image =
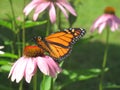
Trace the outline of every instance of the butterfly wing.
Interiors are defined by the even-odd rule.
[[[45,38],[45,42],[46,40],[48,47],[49,45],[50,50],[48,51],[51,57],[52,57],[57,60],[58,59],[62,59],[67,56],[70,52],[73,44],[81,37],[85,34],[85,30],[80,28],[68,28],[70,29],[66,29],[63,31],[57,32],[50,35]]]
[[[54,58],[56,60],[60,59],[58,60],[60,60],[64,58],[64,57],[68,55],[69,52],[70,54],[71,48],[71,47],[64,48],[58,45],[54,44],[49,44],[51,51],[49,52],[50,56]]]

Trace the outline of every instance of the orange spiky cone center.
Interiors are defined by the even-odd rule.
[[[115,9],[112,7],[109,6],[105,8],[104,13],[107,14],[111,14],[115,15]]]
[[[32,57],[43,56],[44,54],[44,50],[40,48],[37,46],[26,46],[24,49],[24,55],[28,57]]]

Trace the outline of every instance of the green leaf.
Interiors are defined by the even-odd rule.
[[[52,77],[46,76],[44,74],[42,82],[40,85],[40,90],[50,90],[51,89],[51,85]]]
[[[89,69],[89,72],[96,73],[101,73],[101,69],[95,68],[91,69]]]
[[[120,85],[115,84],[111,83],[109,83],[104,87],[107,88],[117,88],[115,89],[120,88]]]
[[[17,55],[9,53],[4,53],[6,54],[0,54],[0,57],[5,57],[17,59],[19,57]]]
[[[69,75],[70,73],[68,70],[64,69],[63,69],[62,73],[65,75]]]
[[[77,77],[77,80],[86,80],[99,76],[97,75],[79,75],[81,76]]]
[[[33,22],[34,21],[26,21],[25,24],[25,28],[28,28],[40,25],[44,24],[48,21],[44,20],[46,21]]]
[[[10,29],[12,28],[11,22],[3,20],[0,20],[0,25]]]
[[[4,71],[9,72],[11,68],[11,65],[2,65],[0,68],[1,71]]]
[[[76,70],[76,72],[65,70],[63,70],[63,74],[68,76],[70,80],[74,81],[81,80],[85,80],[90,79],[96,77],[101,73],[101,69],[93,68],[94,69],[81,70],[78,72]],[[105,71],[106,71],[106,70],[105,69]]]
[[[9,61],[3,60],[0,59],[0,65],[5,65],[11,63]]]

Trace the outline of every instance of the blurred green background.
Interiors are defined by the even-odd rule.
[[[106,38],[106,30],[104,30],[102,34],[98,34],[96,29],[95,33],[90,33],[90,27],[95,19],[99,16],[103,14],[104,10],[105,7],[110,6],[114,7],[116,10],[116,14],[119,18],[120,16],[120,0],[74,0],[70,0],[77,13],[77,17],[70,16],[69,20],[67,21],[63,15],[64,14],[60,14],[62,15],[61,27],[62,29],[70,27],[78,27],[85,28],[87,32],[83,39],[80,40],[74,45],[72,53],[65,59],[62,68],[64,69],[63,72],[58,75],[57,81],[55,86],[56,90],[60,90],[56,88],[60,88],[62,90],[98,90],[99,78],[100,70],[102,63],[105,46]],[[105,84],[105,90],[120,90],[120,77],[119,79],[120,73],[120,69],[119,71],[120,65],[120,31],[116,31],[114,32],[110,32],[108,58],[107,65],[107,69],[105,75],[104,86]],[[0,26],[0,45],[4,45],[6,47],[2,50],[6,52],[11,52],[9,44],[6,44],[7,42],[14,41],[16,37],[14,36],[12,31],[7,28],[3,26]],[[1,67],[0,70],[0,90],[17,90],[18,88],[18,84],[14,83],[13,83],[7,78],[8,76],[8,72],[2,71],[1,72]],[[38,26],[26,29],[26,43],[31,43],[31,38],[36,35],[45,36],[45,25],[40,25]],[[12,16],[10,7],[9,0],[0,0],[0,20],[8,20]],[[15,16],[16,18],[20,17],[23,18],[23,14],[24,2],[23,0],[12,0],[13,2],[15,12]],[[32,90],[32,86],[26,83],[25,84],[25,90]],[[41,77],[39,72],[38,77],[38,82],[40,82],[42,78]],[[29,14],[29,19],[32,19],[32,12],[30,16]],[[30,0],[26,0],[26,4],[31,1]],[[4,58],[0,56],[0,60],[3,60]],[[5,58],[8,62],[10,60],[9,58]],[[46,20],[45,16],[44,18],[40,19],[41,20]],[[72,23],[68,23],[72,21],[74,22]],[[39,16],[42,17],[42,14]],[[45,14],[47,13],[42,13]]]

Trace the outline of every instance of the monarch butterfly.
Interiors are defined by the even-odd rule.
[[[45,51],[49,53],[50,56],[56,60],[60,60],[67,56],[68,56],[68,55],[71,51],[73,44],[80,38],[84,35],[86,31],[84,30],[86,29],[78,28],[70,28],[66,29],[62,30],[64,31],[59,31],[52,34],[51,34],[43,39],[39,36],[35,37],[34,38],[35,41],[37,45]]]

